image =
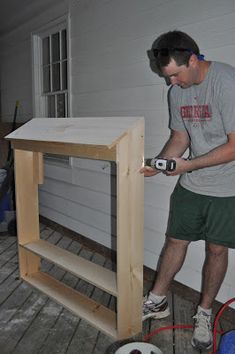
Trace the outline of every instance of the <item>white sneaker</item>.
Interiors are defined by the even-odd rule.
[[[212,328],[211,323],[211,316],[207,314],[203,311],[201,309],[193,318],[195,319],[194,330],[191,342],[192,346],[197,349],[207,350],[211,348],[213,344]]]
[[[163,299],[160,303],[155,303],[147,297],[149,296],[147,295],[146,295],[143,300],[143,312],[142,319],[143,321],[149,318],[159,319],[164,318],[170,315],[170,310],[168,304],[167,299],[165,296]]]

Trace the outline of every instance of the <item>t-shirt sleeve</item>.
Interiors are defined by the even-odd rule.
[[[186,129],[182,118],[180,112],[180,105],[178,100],[177,99],[177,93],[174,86],[170,89],[169,96],[169,106],[170,122],[169,127],[170,125],[170,129],[177,131],[186,131]]]
[[[227,77],[226,76],[222,82],[222,83],[219,96],[219,108],[220,112],[223,122],[225,132],[228,134],[235,130],[235,78]]]

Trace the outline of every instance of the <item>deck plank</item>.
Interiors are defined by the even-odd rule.
[[[58,326],[59,318],[63,315],[63,311],[64,311],[62,306],[49,299],[38,315],[34,320],[22,338],[19,342],[15,349],[19,354],[22,353],[22,354],[27,353],[27,350],[29,350],[29,343],[30,345],[30,353],[38,353],[45,341],[48,337],[48,333],[51,329],[56,327],[56,322]],[[72,317],[76,323],[78,319],[70,313],[68,313],[68,320],[64,326],[64,323],[59,323],[59,327],[64,331],[64,333],[61,337],[66,339],[66,349],[68,345],[68,339],[66,335],[64,328],[67,329],[68,325],[71,321]],[[79,253],[81,249],[81,245],[77,242],[73,241],[69,247],[68,250],[74,253]],[[73,276],[67,273],[64,277],[66,284],[72,286],[77,280]],[[56,331],[54,329],[52,336],[54,340],[53,335]],[[58,342],[55,338],[55,343],[59,343]]]
[[[193,321],[192,316],[195,314],[196,306],[195,304],[189,301],[185,300],[178,296],[179,295],[173,294],[174,300],[174,321],[176,325],[193,325]],[[183,354],[197,354],[200,352],[194,349],[191,344],[192,329],[175,329],[174,333],[175,341],[175,352]]]
[[[30,325],[32,320],[37,314],[43,305],[47,298],[46,296],[35,291],[29,286],[24,282],[20,280],[15,280],[16,284],[18,284],[9,295],[1,304],[0,309],[0,339],[1,347],[4,353],[10,353],[14,348],[27,329]],[[11,286],[13,283],[11,281]],[[1,272],[2,274],[2,267]]]
[[[11,352],[16,347],[18,343],[33,321],[41,309],[45,304],[48,298],[43,294],[34,289],[25,282],[21,281],[19,285],[15,290],[0,307],[0,321],[1,325],[0,338],[0,342],[6,353]],[[69,240],[65,239],[60,235],[60,239],[59,243],[63,245]],[[50,266],[55,275],[59,276],[57,270],[52,264]]]
[[[153,344],[157,347],[164,353],[171,354],[175,353],[173,347],[174,349],[174,345],[173,330],[169,329],[170,330],[165,330],[160,333],[157,334],[151,338],[149,342]],[[173,299],[171,294],[169,292],[168,297],[168,302],[171,312],[170,316],[166,318],[158,320],[150,319],[150,333],[152,333],[156,330],[162,327],[164,327],[171,326],[173,322]]]
[[[93,349],[95,345],[98,333],[98,330],[85,321],[81,319],[79,322],[67,352],[67,354],[82,353],[82,352],[87,353],[92,353]],[[80,280],[75,289],[83,294],[92,298],[94,293],[95,287],[83,280]],[[95,260],[91,251],[84,249],[81,255],[88,260]],[[102,258],[102,264],[104,261]]]
[[[50,302],[53,306],[57,306],[59,310],[57,314],[57,318],[52,327],[49,329],[48,334],[43,343],[38,353],[65,353],[68,347],[76,328],[77,324],[80,320],[79,318],[75,316],[70,312],[65,309],[60,305],[56,304],[52,299]],[[74,288],[79,280],[76,277],[63,271],[65,275],[59,280],[67,285]],[[81,254],[81,245],[78,243],[73,241],[66,249],[74,253]]]
[[[97,338],[92,354],[103,354],[107,351],[105,350],[112,345],[113,341],[112,339],[101,332],[98,332]],[[113,296],[106,293],[104,293],[100,298],[101,303],[109,308],[114,311],[116,310],[116,298]],[[110,260],[105,260],[104,267],[110,270],[113,268],[112,263]]]
[[[16,242],[15,242],[11,244],[5,251],[1,253],[0,258],[0,268],[4,267],[3,266],[14,258],[15,259],[17,255],[17,247]],[[18,263],[17,266],[18,268]]]

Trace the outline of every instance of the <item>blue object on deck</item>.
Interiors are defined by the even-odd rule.
[[[235,354],[235,330],[232,330],[224,334],[223,335],[221,338],[219,348],[219,352],[218,350],[217,354]]]
[[[7,210],[11,210],[11,202],[10,193],[6,193],[3,197],[0,203],[0,223],[4,221],[5,216],[4,212]]]

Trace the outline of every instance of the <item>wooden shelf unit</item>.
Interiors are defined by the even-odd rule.
[[[144,119],[140,117],[119,117],[89,118],[37,118],[33,119],[10,134],[6,138],[10,140],[14,150],[18,241],[19,245],[19,265],[21,278],[40,290],[79,316],[95,326],[106,334],[117,339],[123,339],[136,335],[142,331],[143,262],[143,222],[144,182],[143,177],[139,172],[143,162],[144,154]],[[43,183],[43,153],[61,154],[71,156],[111,161],[115,161],[117,165],[117,272],[115,273],[40,239],[38,195],[38,185]],[[117,297],[117,309],[116,313],[63,284],[40,270],[40,265],[43,258],[52,262],[65,270]]]

